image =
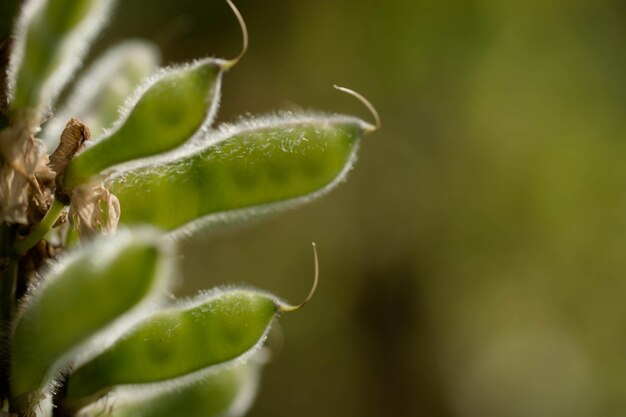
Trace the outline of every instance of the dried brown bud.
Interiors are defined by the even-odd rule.
[[[71,160],[74,156],[82,147],[85,141],[90,139],[90,132],[87,126],[83,124],[80,120],[72,118],[68,122],[61,136],[59,145],[56,149],[49,157],[48,165],[53,171],[57,173],[56,180],[56,197],[65,204],[69,204],[70,199],[69,192],[63,187],[63,178],[65,170]]]
[[[59,145],[55,151],[49,157],[49,167],[58,174],[63,172],[75,154],[81,147],[85,141],[90,139],[90,132],[87,126],[83,124],[80,120],[72,118],[68,122],[61,136]]]

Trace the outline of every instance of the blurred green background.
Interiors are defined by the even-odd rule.
[[[247,226],[185,242],[185,281],[178,292],[183,295],[224,283],[246,283],[269,290],[297,303],[306,294],[312,278],[311,240],[318,243],[321,261],[321,285],[312,303],[298,313],[285,316],[270,341],[274,353],[251,416],[338,416],[529,417],[622,416],[626,415],[626,4],[621,0],[546,0],[537,2],[482,0],[237,0],[251,33],[250,52],[225,76],[220,121],[235,121],[239,115],[303,107],[371,117],[358,102],[331,89],[333,83],[349,86],[369,97],[381,113],[384,129],[364,139],[359,161],[348,182],[328,196],[306,207]],[[240,31],[225,2],[218,0],[121,0],[109,31],[100,38],[95,52],[131,36],[157,41],[168,64],[209,55],[232,57],[240,49]]]

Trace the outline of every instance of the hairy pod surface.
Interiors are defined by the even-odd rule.
[[[76,85],[61,108],[55,112],[54,118],[44,125],[43,137],[50,152],[55,149],[65,125],[69,119],[74,118],[78,119],[88,127],[93,137],[100,137],[104,129],[111,127],[119,117],[119,112],[128,97],[141,85],[145,78],[150,76],[157,71],[160,60],[160,54],[156,45],[146,41],[133,40],[123,42],[109,50],[89,67],[79,78]]]
[[[197,417],[238,417],[243,415],[248,411],[256,393],[260,375],[260,364],[253,360],[216,370],[212,370],[205,375],[194,378],[153,385],[145,387],[120,389],[113,392],[110,398],[106,398],[80,411],[77,417],[87,417],[95,415],[106,415],[110,417],[170,417],[174,416]],[[110,403],[114,404],[107,415],[107,409]]]
[[[306,115],[296,116],[288,115],[274,118],[257,119],[223,129],[205,140],[206,144],[195,144],[177,154],[165,155],[160,161],[113,173],[104,185],[119,198],[121,209],[120,222],[128,224],[151,223],[167,230],[188,227],[200,226],[214,215],[234,210],[254,208],[276,203],[278,208],[303,201],[329,190],[343,179],[353,163],[359,142],[364,132],[363,122],[355,118],[343,116]]]
[[[68,381],[67,402],[77,404],[98,397],[118,385],[138,384],[158,382],[180,377],[209,367],[235,359],[261,345],[270,326],[277,314],[280,303],[275,297],[256,291],[239,289],[225,291],[217,290],[181,306],[156,313],[136,325],[102,353],[74,371]]]
[[[12,396],[24,404],[24,397],[42,391],[61,369],[76,356],[85,353],[80,351],[90,339],[98,335],[120,319],[128,321],[130,317],[125,314],[151,302],[167,284],[171,268],[168,248],[159,243],[159,233],[151,229],[133,231],[121,231],[113,237],[103,237],[81,248],[51,267],[41,278],[41,285],[32,289],[22,306],[14,325],[11,355],[11,386]]]
[[[25,5],[17,25],[16,44],[11,66],[12,109],[16,111],[30,111],[35,118],[28,123],[38,124],[41,113],[47,111],[65,83],[79,64],[90,40],[98,32],[104,21],[113,2],[109,0],[31,0]]]
[[[219,100],[219,86],[221,78],[223,61],[206,59],[194,64],[173,69],[164,70],[143,88],[134,104],[128,105],[127,115],[122,117],[116,126],[102,138],[97,138],[94,144],[75,157],[69,165],[65,174],[65,185],[69,190],[87,181],[109,167],[126,162],[159,154],[177,148],[191,138],[202,126],[211,122]]]

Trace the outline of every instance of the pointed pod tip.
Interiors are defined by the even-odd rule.
[[[298,310],[305,306],[312,298],[316,291],[318,285],[319,279],[319,260],[317,250],[317,246],[315,242],[312,242],[313,251],[314,255],[314,281],[312,286],[305,300],[301,303],[297,305],[279,304],[277,308],[279,312],[293,312]]]
[[[351,89],[334,84],[333,87],[338,90],[353,96],[363,103],[373,116],[375,121],[375,124],[366,123],[365,130],[370,133],[379,130],[381,126],[381,119],[378,112],[369,100],[359,93]]]
[[[246,23],[238,9],[235,5],[232,0],[225,0],[231,8],[237,19],[241,29],[242,35],[242,48],[239,54],[235,58],[228,60],[222,60],[221,65],[221,69],[225,71],[228,70],[237,64],[247,51],[249,42],[248,32]]]

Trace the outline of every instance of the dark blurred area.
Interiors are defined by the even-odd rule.
[[[311,241],[317,241],[321,262],[321,284],[313,302],[300,312],[284,316],[269,342],[275,351],[251,416],[335,416],[528,417],[625,416],[626,403],[626,3],[621,0],[548,0],[539,2],[479,0],[315,0],[236,1],[250,28],[250,52],[225,76],[220,121],[235,121],[238,116],[300,107],[354,114],[369,120],[369,114],[357,101],[332,89],[334,82],[358,90],[375,103],[384,121],[382,130],[365,138],[358,163],[347,182],[325,198],[299,209],[247,226],[185,242],[183,295],[224,283],[248,283],[296,302],[305,296],[312,279]],[[226,3],[219,0],[121,0],[109,31],[98,40],[97,52],[127,37],[148,38],[158,43],[168,64],[209,55],[232,57],[238,53],[242,35]]]

